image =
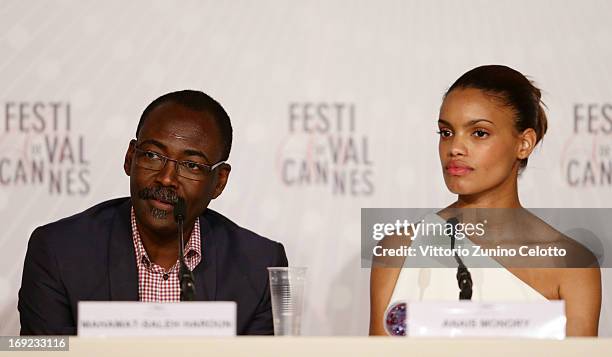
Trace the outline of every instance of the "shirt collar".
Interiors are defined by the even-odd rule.
[[[192,232],[186,245],[184,251],[184,258],[187,266],[191,271],[198,265],[201,260],[201,242],[199,218],[196,218]],[[130,215],[132,232],[132,236],[134,244],[137,264],[140,265],[144,264],[144,266],[148,268],[154,262],[151,262],[141,240],[136,221],[134,209],[132,205]]]

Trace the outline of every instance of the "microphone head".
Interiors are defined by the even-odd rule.
[[[459,222],[460,221],[456,218],[458,217],[450,217],[446,222],[447,224],[451,224],[452,228],[450,236],[451,242],[451,249],[454,249],[455,245],[455,233],[456,227]]]
[[[186,206],[185,202],[183,198],[179,197],[176,203],[175,202],[173,213],[174,213],[174,217],[177,222],[182,221],[185,219],[186,210]]]

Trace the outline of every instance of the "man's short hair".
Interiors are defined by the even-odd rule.
[[[165,94],[157,98],[146,107],[141,116],[137,127],[136,134],[137,138],[146,118],[150,112],[162,104],[170,102],[178,104],[190,110],[201,112],[205,112],[212,116],[220,132],[223,146],[221,160],[227,160],[231,149],[233,132],[229,116],[221,105],[221,104],[208,95],[200,91],[192,90],[182,90]]]

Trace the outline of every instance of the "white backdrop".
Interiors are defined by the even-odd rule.
[[[284,244],[291,264],[310,267],[304,333],[315,335],[362,335],[368,332],[369,270],[360,268],[360,207],[444,207],[455,199],[444,186],[437,156],[436,120],[442,94],[459,75],[478,64],[505,63],[532,77],[543,89],[551,128],[519,183],[522,202],[526,207],[610,207],[612,193],[609,173],[612,119],[612,41],[611,2],[607,1],[280,1],[36,1],[0,0],[0,236],[0,335],[17,334],[19,326],[16,304],[27,240],[34,227],[76,213],[100,201],[129,194],[128,179],[122,172],[122,157],[144,107],[161,93],[189,87],[206,91],[222,103],[232,118],[236,138],[230,159],[233,168],[226,192],[210,206],[238,223]],[[612,273],[605,271],[601,335],[612,336]]]

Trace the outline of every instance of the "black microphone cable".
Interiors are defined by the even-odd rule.
[[[454,256],[456,261],[458,265],[456,277],[458,282],[458,286],[460,290],[459,296],[459,300],[471,300],[472,294],[472,289],[473,283],[470,272],[456,252],[454,252]],[[455,244],[455,233],[456,227],[459,222],[456,217],[452,217],[446,222],[452,224],[451,239],[451,250],[454,250]]]
[[[180,298],[181,301],[193,301],[195,298],[195,284],[193,274],[188,268],[184,259],[184,237],[183,227],[186,211],[186,206],[183,198],[178,198],[178,199],[174,207],[174,218],[178,225],[179,241],[179,271],[180,291],[181,289]]]

